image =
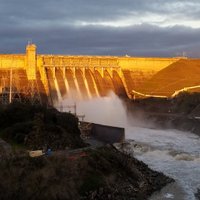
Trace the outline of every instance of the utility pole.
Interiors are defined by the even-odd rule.
[[[63,104],[59,104],[61,105],[57,107],[60,111],[61,112],[63,112],[63,108],[65,112],[66,112],[65,108],[69,109],[70,114],[71,113],[71,109],[74,109],[74,113],[72,110],[72,115],[73,113],[76,117],[77,115],[77,108],[76,101],[73,105],[69,105],[63,106]]]
[[[74,109],[75,117],[77,115],[76,111],[77,113],[76,101],[74,104]]]
[[[60,112],[63,112],[63,106],[61,102],[60,107]]]
[[[9,96],[9,103],[12,103],[12,67],[11,65],[10,72],[10,83]]]

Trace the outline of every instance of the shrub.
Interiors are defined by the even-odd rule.
[[[175,111],[181,112],[187,114],[191,113],[193,109],[195,109],[200,103],[200,93],[195,93],[181,92],[180,94],[173,99],[174,107],[175,107]]]
[[[83,195],[86,193],[90,191],[94,191],[101,187],[105,185],[105,181],[102,175],[95,173],[91,173],[91,174],[85,177],[81,186],[79,190],[79,192],[82,196]]]
[[[14,143],[23,144],[24,142],[24,138],[25,140],[26,135],[28,135],[32,129],[33,125],[33,123],[31,122],[24,122],[20,123],[17,123],[12,126],[7,128],[3,130],[1,134],[4,139],[9,141],[13,141]]]

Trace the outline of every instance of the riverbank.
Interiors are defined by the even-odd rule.
[[[155,115],[151,115],[153,114],[149,115],[149,119],[154,121],[158,126],[158,128],[167,129],[176,129],[182,131],[190,132],[195,134],[199,136],[200,136],[200,119],[197,119],[186,116],[178,116],[172,117],[169,115],[170,116]]]
[[[0,142],[0,160],[0,199],[18,199],[22,200],[31,199],[72,199],[76,200],[81,199],[97,199],[101,200],[112,199],[138,199],[145,200],[154,192],[160,189],[167,184],[173,182],[173,179],[169,178],[163,174],[149,169],[147,165],[125,153],[119,151],[111,145],[98,147],[88,147],[80,137],[80,132],[78,128],[78,122],[77,118],[70,114],[57,112],[55,109],[48,109],[41,107],[36,107],[20,105],[12,105],[0,111],[0,119],[2,123],[0,125],[0,134],[7,142]],[[41,149],[49,146],[53,150],[51,154],[33,158],[29,157],[27,150]]]
[[[105,146],[100,148],[83,150],[81,151],[68,154],[64,151],[48,156],[33,158],[28,157],[25,153],[12,154],[10,157],[4,156],[1,157],[0,168],[0,195],[2,200],[7,199],[18,199],[22,200],[29,199],[80,199],[97,199],[101,200],[112,199],[118,200],[138,199],[145,200],[155,191],[159,190],[167,184],[174,181],[161,173],[149,169],[147,165],[138,160],[120,152],[111,146]]]
[[[172,99],[151,98],[145,99],[139,99],[135,101],[125,100],[124,103],[127,109],[128,114],[130,119],[130,123],[132,123],[134,118],[137,119],[136,126],[138,122],[139,125],[148,127],[152,128],[165,129],[177,129],[183,131],[191,132],[200,135],[200,93],[184,93]]]

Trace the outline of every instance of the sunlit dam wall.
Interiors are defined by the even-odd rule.
[[[106,96],[110,91],[114,91],[118,96],[128,96],[129,98],[133,98],[143,92],[152,93],[152,91],[145,90],[144,83],[148,81],[157,74],[169,66],[181,60],[180,58],[147,58],[127,57],[105,56],[82,56],[60,55],[45,55],[37,54],[35,44],[29,44],[26,48],[26,53],[19,55],[0,55],[0,88],[1,92],[7,87],[9,87],[12,79],[12,86],[15,86],[16,90],[23,92],[29,87],[29,83],[34,81],[39,92],[47,95],[50,101],[54,103],[68,97],[76,99],[77,98],[90,98],[98,96]],[[135,91],[139,93],[134,93]]]

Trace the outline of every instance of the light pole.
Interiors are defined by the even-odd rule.
[[[9,103],[13,102],[12,101],[12,67],[11,65],[10,72],[10,84],[9,97]]]

